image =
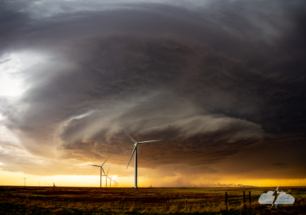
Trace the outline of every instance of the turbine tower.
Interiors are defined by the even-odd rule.
[[[108,159],[108,157],[101,166],[97,165],[93,165],[91,166],[100,167],[100,189],[102,186],[102,172],[105,174],[103,167],[103,166]]]
[[[134,188],[137,188],[137,148],[138,144],[142,144],[145,143],[161,141],[162,140],[152,140],[137,142],[126,132],[122,126],[120,126],[128,137],[134,142],[134,146],[130,159],[128,163],[127,168],[127,170],[133,156],[134,154],[134,166],[135,170],[134,175]]]

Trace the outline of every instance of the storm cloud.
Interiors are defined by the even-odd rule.
[[[132,148],[132,143],[121,129],[120,124],[137,140],[159,139],[164,141],[140,145],[140,166],[147,169],[165,168],[169,175],[188,170],[179,165],[189,166],[194,174],[201,172],[216,174],[218,167],[226,166],[222,173],[240,174],[245,168],[240,161],[246,161],[248,176],[253,178],[252,171],[262,170],[263,177],[270,170],[290,172],[293,178],[305,177],[305,163],[302,152],[304,148],[306,124],[305,71],[305,3],[301,1],[168,1],[164,2],[124,1],[110,2],[86,1],[53,2],[49,1],[16,2],[4,1],[1,5],[0,63],[2,83],[11,83],[15,90],[8,94],[8,88],[3,87],[0,96],[0,121],[3,137],[0,144],[3,163],[12,162],[17,166],[19,161],[8,155],[10,151],[21,148],[32,155],[47,159],[52,163],[73,159],[82,162],[99,162],[110,156],[111,163],[126,167]],[[31,172],[25,164],[24,170],[19,166],[18,171]],[[279,155],[269,155],[275,149]],[[230,160],[232,167],[227,165]]]

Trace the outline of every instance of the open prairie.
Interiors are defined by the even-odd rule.
[[[295,199],[294,205],[280,205],[276,208],[270,208],[270,205],[258,205],[258,198],[263,193],[276,188],[269,187],[260,188],[177,188],[141,188],[137,189],[129,188],[92,188],[70,187],[24,187],[2,186],[0,189],[0,214],[168,214],[172,213],[189,214],[193,213],[198,214],[301,214],[306,214],[306,208],[305,204],[306,196],[306,187],[282,187],[281,190],[291,194]],[[225,193],[227,193],[227,209],[225,201]],[[245,198],[243,198],[243,192],[245,192]]]

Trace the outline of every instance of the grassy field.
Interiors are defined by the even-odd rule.
[[[178,213],[183,214],[306,214],[306,188],[302,187],[281,187],[280,190],[290,193],[295,199],[294,205],[279,205],[277,209],[271,208],[267,205],[258,205],[258,199],[261,194],[275,188],[192,188],[142,188],[138,189],[126,188],[86,188],[64,187],[25,187],[0,186],[0,214],[172,214]],[[228,201],[228,209],[226,212],[225,195],[227,191]],[[243,203],[243,191],[245,191],[245,206]],[[251,191],[251,203],[249,200],[249,191]]]

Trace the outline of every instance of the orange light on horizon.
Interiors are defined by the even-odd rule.
[[[24,186],[24,179],[22,178],[26,178],[26,186],[53,186],[53,182],[57,186],[85,187],[99,187],[100,179],[98,175],[65,175],[43,176],[33,175],[29,174],[25,174],[21,172],[15,172],[1,171],[0,186]],[[224,180],[226,179],[215,181],[210,183],[212,185],[218,185],[219,183],[222,185],[247,185],[261,187],[294,186],[305,186],[306,179],[239,179],[235,179],[232,175],[228,180]],[[204,183],[203,180],[197,179],[191,181],[189,185],[176,184],[175,182],[177,178],[173,177],[165,177],[158,180],[145,177],[139,177],[139,187],[149,187],[153,184],[153,187],[195,187],[193,186],[202,187],[206,187],[204,186],[210,182]],[[119,177],[115,174],[113,178],[119,182],[118,187],[133,187],[134,177]],[[105,187],[105,176],[102,179],[102,187]],[[108,188],[110,186],[108,178]],[[114,187],[113,181],[111,186]]]

